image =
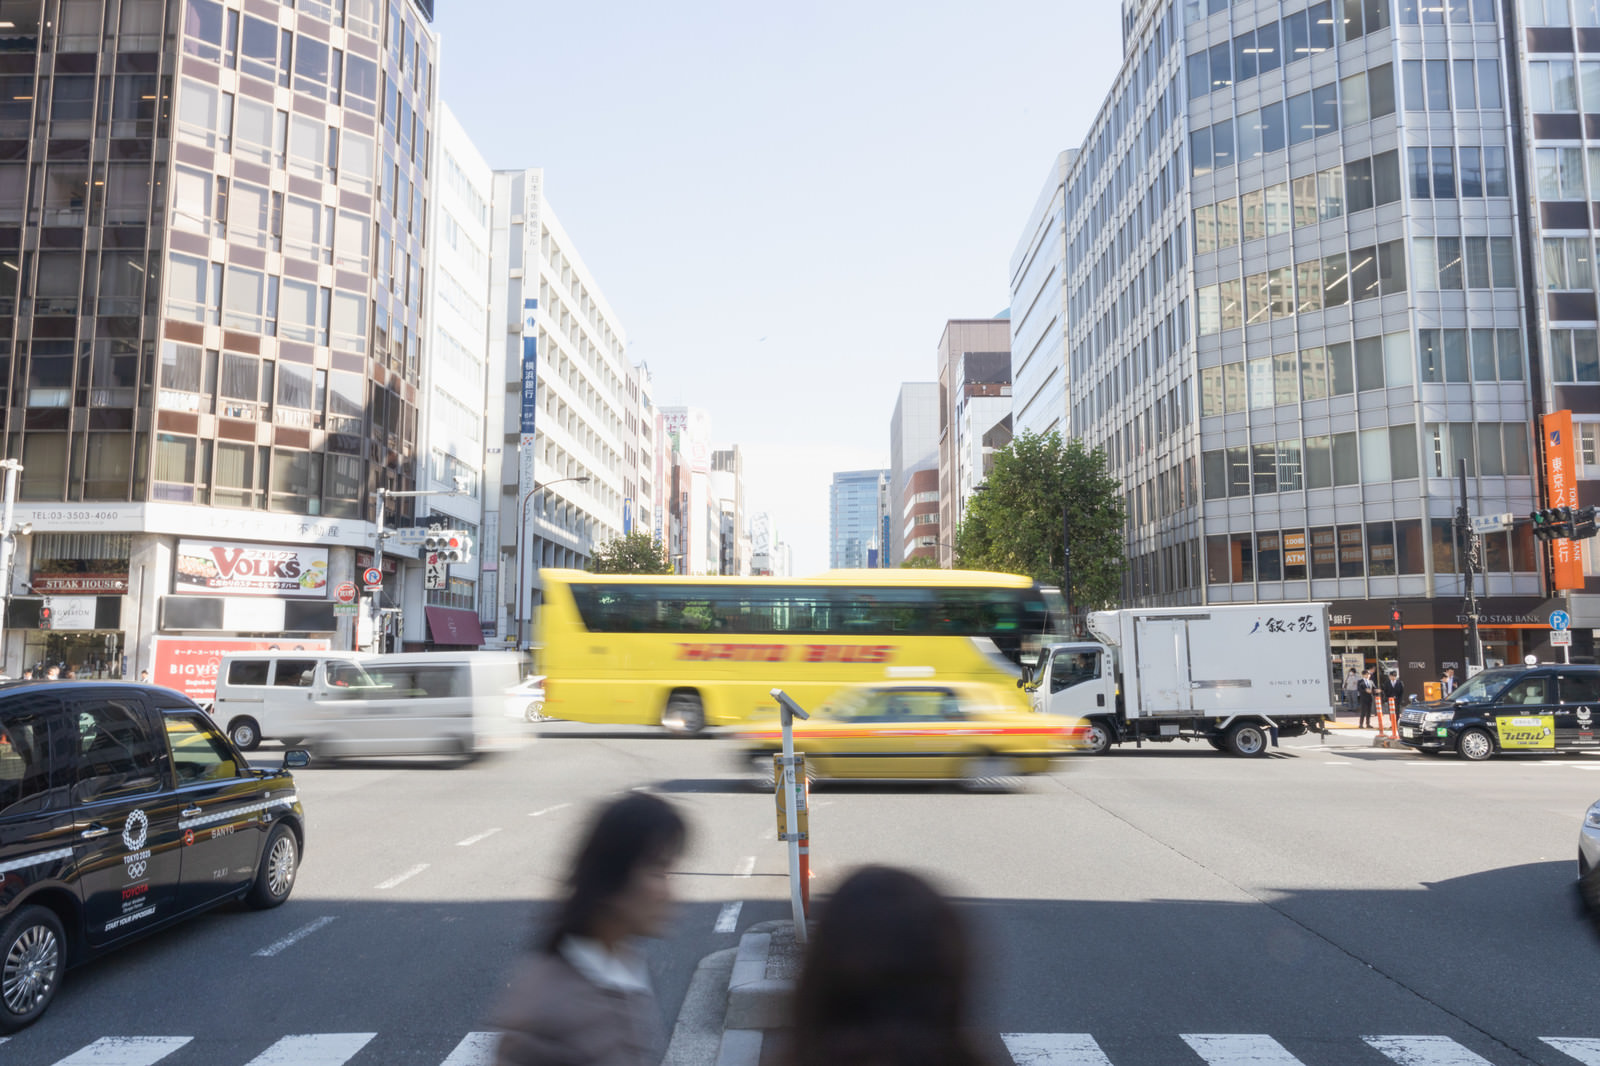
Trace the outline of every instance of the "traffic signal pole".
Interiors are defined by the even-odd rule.
[[[1467,483],[1467,464],[1464,457],[1459,463],[1460,502],[1455,521],[1459,567],[1465,581],[1466,644],[1465,655],[1467,661],[1466,676],[1470,678],[1483,669],[1482,647],[1478,625],[1479,618],[1475,596],[1475,578],[1477,554],[1477,536],[1471,527],[1468,506]]]

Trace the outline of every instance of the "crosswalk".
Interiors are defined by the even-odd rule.
[[[1274,1038],[1263,1034],[1181,1034],[1181,1039],[1196,1055],[1191,1061],[1213,1066],[1321,1066],[1321,1059],[1304,1060],[1293,1054]],[[1001,1036],[1016,1066],[1115,1066],[1091,1033],[1006,1033]],[[1437,1035],[1370,1035],[1358,1040],[1399,1066],[1495,1066],[1492,1062],[1448,1037]],[[1540,1041],[1583,1066],[1600,1066],[1600,1038],[1544,1037]],[[1349,1061],[1347,1052],[1330,1051],[1328,1062]]]
[[[1363,1044],[1398,1066],[1496,1066],[1492,1062],[1444,1035],[1373,1035],[1351,1038],[1351,1048],[1320,1046],[1320,1057],[1301,1059],[1272,1037],[1264,1034],[1180,1034],[1194,1057],[1182,1060],[1192,1066],[1325,1066],[1350,1060],[1353,1049]],[[327,1033],[284,1036],[238,1066],[339,1066],[358,1061],[388,1061],[387,1056],[360,1058],[377,1033]],[[1092,1034],[1083,1033],[1005,1033],[1000,1035],[1015,1066],[1116,1066]],[[182,1051],[194,1038],[187,1036],[104,1036],[55,1061],[48,1066],[155,1066]],[[488,1066],[492,1063],[496,1033],[473,1031],[460,1040],[438,1066]],[[1600,1066],[1600,1038],[1544,1037],[1541,1042],[1580,1066]],[[1510,1051],[1507,1056],[1523,1063],[1524,1058]],[[11,1061],[0,1050],[0,1061]],[[0,1036],[0,1047],[9,1041]]]

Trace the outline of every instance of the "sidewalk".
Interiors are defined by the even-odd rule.
[[[742,935],[739,946],[708,955],[698,966],[673,1032],[662,1066],[758,1066],[779,1061],[778,1052],[788,1020],[789,1001],[800,966],[804,946],[796,941],[792,921],[773,921],[754,925]]]

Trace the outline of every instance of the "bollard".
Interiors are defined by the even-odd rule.
[[[1398,712],[1395,699],[1392,697],[1387,700],[1390,717],[1390,734],[1392,738],[1399,739]]]

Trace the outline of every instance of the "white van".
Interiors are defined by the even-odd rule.
[[[381,756],[431,754],[470,756],[507,743],[518,733],[516,723],[528,700],[516,693],[527,659],[513,652],[451,652],[375,655],[350,652],[243,652],[224,655],[219,666],[213,715],[241,749],[253,750],[262,739],[281,740],[293,747],[306,747],[323,756]]]

